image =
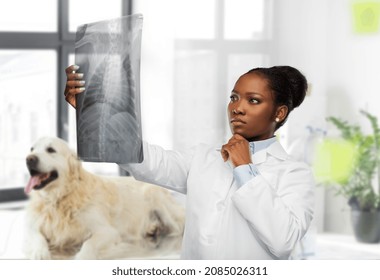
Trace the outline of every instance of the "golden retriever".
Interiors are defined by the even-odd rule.
[[[68,146],[66,142],[58,138],[42,138],[35,143],[25,161],[31,177],[24,191],[31,197],[27,207],[27,221],[25,251],[27,258],[36,259],[61,259],[65,258],[84,259],[105,259],[154,257],[165,254],[172,254],[179,251],[184,227],[184,208],[175,200],[170,192],[159,187],[137,181],[129,177],[105,177],[94,175],[83,168],[75,153]]]

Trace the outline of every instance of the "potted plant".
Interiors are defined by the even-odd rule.
[[[351,167],[346,178],[335,184],[336,193],[346,197],[351,208],[351,218],[356,239],[361,242],[372,243],[376,243],[380,241],[380,130],[377,118],[366,111],[361,110],[360,113],[366,117],[370,122],[373,133],[368,135],[364,134],[359,126],[347,122],[335,117],[331,117],[327,118],[340,132],[342,138],[351,143],[355,154],[354,159],[350,165]]]

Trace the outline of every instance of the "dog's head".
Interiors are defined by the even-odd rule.
[[[39,139],[31,148],[31,151],[26,158],[26,164],[31,177],[24,191],[28,194],[33,190],[39,190],[43,189],[48,191],[58,180],[65,179],[68,175],[75,176],[78,172],[80,167],[80,163],[77,158],[76,154],[69,148],[66,142],[58,138],[53,138],[48,137]]]

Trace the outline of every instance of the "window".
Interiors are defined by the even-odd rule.
[[[67,140],[71,137],[70,146],[75,147],[75,122],[69,121],[68,115],[73,115],[74,110],[67,105],[63,97],[63,92],[66,80],[64,69],[69,65],[69,56],[74,53],[74,47],[76,26],[83,23],[97,21],[120,16],[130,14],[131,0],[118,0],[109,1],[104,6],[104,1],[96,0],[33,0],[0,0],[0,136],[0,202],[16,199],[22,197],[23,189],[29,178],[25,163],[25,158],[33,142],[43,136],[57,136]],[[110,174],[118,173],[118,168],[92,166],[88,165],[96,172]],[[18,195],[13,196],[16,190]]]
[[[271,35],[270,28],[270,18],[271,14],[269,11],[270,7],[268,1],[262,0],[225,0],[224,15],[224,38],[228,40],[250,40],[254,39],[259,40],[266,39],[270,39]]]
[[[134,11],[144,14],[144,28],[143,33],[141,79],[142,85],[142,115],[144,136],[148,141],[168,148],[181,149],[190,147],[201,142],[223,143],[229,135],[226,112],[229,95],[234,83],[240,74],[254,67],[269,66],[273,57],[271,29],[272,13],[272,0],[167,0],[163,1],[145,0],[137,0],[133,3]]]
[[[194,0],[192,1],[173,1],[173,7],[171,11],[173,11],[173,18],[175,34],[175,39],[215,39],[216,35],[216,30],[215,21],[217,10],[216,11],[217,0]]]
[[[133,2],[133,12],[143,12],[144,19],[142,65],[141,81],[142,85],[142,112],[144,135],[146,139],[170,148],[183,148],[205,140],[223,140],[227,133],[225,112],[231,87],[240,73],[253,67],[268,65],[272,60],[271,45],[272,0],[167,0],[163,1],[140,0]],[[132,0],[118,0],[108,1],[106,6],[102,0],[16,0],[12,1],[0,0],[0,83],[1,89],[0,134],[0,189],[24,186],[28,176],[24,161],[25,154],[34,140],[43,135],[54,135],[70,140],[71,146],[75,146],[74,110],[63,101],[62,94],[66,80],[64,69],[69,64],[69,56],[73,54],[76,25],[131,13]],[[43,85],[36,85],[38,79],[44,80]],[[107,173],[112,172],[107,168],[101,168]],[[250,19],[241,22],[242,18]]]
[[[122,0],[114,0],[110,1],[98,0],[69,0],[69,32],[76,32],[77,27],[82,24],[120,17],[122,14]]]
[[[13,32],[57,32],[58,28],[58,23],[57,10],[58,0],[35,0],[31,1],[21,0],[0,0],[0,31]]]
[[[0,86],[1,90],[0,113],[0,134],[3,135],[0,139],[0,184],[1,188],[12,186],[19,186],[24,185],[29,176],[25,166],[25,155],[29,152],[31,145],[36,139],[36,137],[43,135],[56,135],[56,126],[57,102],[55,93],[57,88],[56,83],[57,56],[55,50],[0,50]]]

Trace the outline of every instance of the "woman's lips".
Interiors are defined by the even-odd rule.
[[[247,123],[242,120],[238,118],[232,118],[230,121],[231,124],[238,124],[240,123],[243,124]]]

